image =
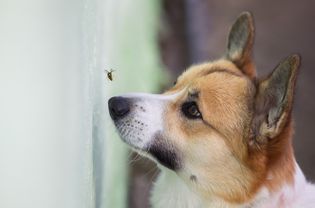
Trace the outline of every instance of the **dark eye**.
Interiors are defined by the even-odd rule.
[[[173,85],[176,85],[177,84],[177,80],[173,82]]]
[[[200,112],[196,103],[194,102],[187,102],[182,105],[182,111],[185,116],[190,119],[195,119],[202,118],[202,116]]]

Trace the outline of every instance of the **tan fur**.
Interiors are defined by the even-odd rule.
[[[241,158],[246,158],[246,145],[243,136],[244,129],[249,123],[247,97],[253,96],[249,86],[253,83],[245,76],[244,77],[232,62],[221,60],[220,61],[194,66],[190,68],[178,78],[177,84],[166,93],[172,93],[181,91],[185,91],[183,96],[170,106],[166,114],[166,119],[169,130],[170,138],[174,138],[176,146],[180,147],[184,157],[188,164],[185,168],[193,171],[197,178],[196,191],[200,192],[205,197],[215,194],[231,202],[237,202],[248,200],[251,194],[251,185],[256,177],[242,164]],[[189,122],[184,118],[178,116],[176,110],[187,97],[190,91],[200,91],[200,97],[199,107],[203,114],[203,119],[208,123],[206,124],[201,121]],[[217,184],[210,184],[207,182],[212,182]],[[243,119],[240,123],[239,118]]]
[[[256,207],[255,203],[271,195],[287,185],[294,185],[295,161],[291,142],[293,132],[291,115],[295,83],[300,60],[298,55],[290,56],[282,61],[267,78],[260,80],[255,78],[256,73],[252,58],[252,48],[254,37],[254,27],[251,13],[244,12],[236,21],[232,27],[228,40],[228,51],[222,59],[193,66],[187,69],[177,80],[177,84],[162,95],[132,95],[133,102],[137,102],[149,109],[150,114],[143,110],[139,113],[138,105],[134,105],[131,109],[138,113],[129,115],[148,123],[145,128],[128,129],[125,125],[122,131],[126,141],[133,146],[150,153],[153,159],[176,173],[182,180],[175,180],[175,184],[180,183],[179,190],[183,187],[193,190],[197,202],[189,207],[196,207],[199,201],[205,204],[217,204],[216,207],[233,207],[237,205],[243,207]],[[183,207],[181,203],[190,202],[186,199],[190,192],[185,189],[185,194],[180,195],[174,192],[169,182],[174,182],[174,176],[161,178],[158,196],[154,201],[161,207],[171,204],[176,207]],[[131,132],[144,135],[137,140],[128,137]],[[161,191],[164,186],[170,188],[167,197]],[[123,124],[137,119],[128,119],[124,122],[123,116]],[[188,110],[192,106],[193,113]],[[121,100],[131,98],[127,96]],[[118,129],[122,129],[121,124]]]
[[[255,83],[231,62],[226,60],[218,60],[218,61],[192,66],[179,77],[176,85],[164,94],[169,94],[177,92],[184,92],[175,102],[168,106],[165,119],[167,128],[167,136],[172,139],[171,143],[178,147],[182,155],[185,165],[184,170],[179,173],[199,194],[206,198],[214,195],[221,198],[230,203],[244,203],[249,202],[261,187],[265,186],[272,191],[276,191],[285,183],[292,183],[294,169],[291,142],[291,126],[289,125],[284,132],[275,139],[271,144],[251,147],[249,143],[250,128],[253,111],[252,107],[255,94]],[[186,100],[189,93],[199,91],[198,105],[206,123],[199,121],[190,121],[178,115],[178,110],[181,104]],[[188,181],[189,174],[196,176],[196,181]],[[266,174],[272,175],[272,179]]]

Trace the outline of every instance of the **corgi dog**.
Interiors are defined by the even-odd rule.
[[[254,40],[254,26],[252,14],[244,12],[237,19],[231,28],[228,38],[227,50],[224,56],[218,60],[191,66],[178,78],[174,86],[162,94],[131,93],[110,98],[108,102],[109,112],[121,138],[136,151],[156,162],[161,171],[152,191],[151,204],[153,208],[206,208],[211,207],[232,208],[315,208],[315,187],[307,182],[295,159],[292,144],[293,127],[292,110],[296,79],[300,64],[300,55],[291,55],[280,62],[266,78],[257,79],[252,57],[252,48]]]

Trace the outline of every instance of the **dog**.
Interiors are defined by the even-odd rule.
[[[315,187],[307,182],[295,159],[292,145],[293,123],[291,116],[296,80],[300,64],[300,57],[296,54],[289,56],[281,61],[265,79],[257,79],[252,57],[252,48],[254,40],[254,26],[252,14],[244,11],[237,19],[231,28],[228,38],[227,50],[223,58],[214,61],[191,66],[178,78],[174,86],[161,95],[138,93],[134,93],[110,98],[108,102],[110,115],[123,141],[130,145],[134,150],[156,162],[161,171],[152,191],[151,206],[157,208],[201,208],[205,207],[270,208],[296,208],[315,207]]]

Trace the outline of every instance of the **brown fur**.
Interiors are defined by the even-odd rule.
[[[204,137],[210,141],[203,141],[205,146],[210,145],[213,141],[212,135],[216,135],[216,137],[222,138],[222,142],[229,147],[229,155],[234,159],[230,166],[226,166],[226,172],[233,173],[234,176],[227,177],[225,178],[223,173],[218,169],[218,173],[215,173],[213,169],[208,171],[214,173],[211,177],[213,181],[221,181],[226,183],[222,185],[222,189],[230,188],[229,194],[223,190],[215,194],[227,201],[238,203],[249,200],[254,192],[251,186],[258,182],[254,182],[256,175],[246,167],[248,165],[241,161],[248,157],[246,144],[244,139],[245,137],[246,128],[250,123],[250,108],[249,98],[254,96],[253,83],[238,70],[234,64],[228,61],[221,60],[216,62],[203,64],[198,66],[194,66],[187,70],[178,80],[177,84],[166,93],[173,93],[177,91],[185,90],[187,96],[183,96],[170,106],[166,114],[166,119],[170,134],[175,138],[175,135],[180,135],[177,141],[173,141],[179,146],[184,149],[188,147],[192,149],[191,147],[199,144],[190,144],[202,142],[199,139]],[[200,91],[199,107],[203,115],[204,122],[199,121],[195,122],[188,122],[185,118],[177,116],[177,110],[181,104],[187,97],[190,91]],[[208,191],[202,192],[204,196],[210,195]],[[190,155],[196,155],[192,151]],[[236,173],[235,166],[238,169]],[[183,140],[187,137],[187,141]]]
[[[184,169],[178,173],[198,193],[205,198],[212,196],[217,196],[231,203],[242,203],[249,202],[261,187],[265,187],[271,191],[276,191],[285,184],[293,184],[294,159],[291,141],[292,133],[292,126],[291,113],[294,87],[298,65],[296,56],[283,61],[284,66],[293,68],[291,74],[289,74],[288,89],[284,100],[268,101],[268,99],[277,99],[277,94],[269,96],[268,88],[272,88],[273,80],[268,78],[257,83],[254,78],[256,73],[251,56],[254,28],[251,15],[247,13],[232,27],[232,32],[239,30],[240,25],[248,34],[243,37],[250,39],[240,41],[240,50],[234,48],[224,59],[193,66],[187,70],[179,77],[175,86],[168,90],[165,94],[172,94],[178,92],[182,92],[181,96],[169,105],[165,113],[166,131],[168,142],[174,144],[180,151],[180,155],[184,164]],[[190,120],[184,117],[179,110],[182,104],[189,99],[196,101],[204,120]],[[281,103],[279,118],[267,117],[273,108],[277,108]],[[235,41],[232,33],[228,41]],[[234,42],[230,47],[239,47]],[[190,94],[197,94],[199,95],[191,98]],[[244,31],[237,31],[242,35]],[[272,118],[273,123],[268,122]]]

